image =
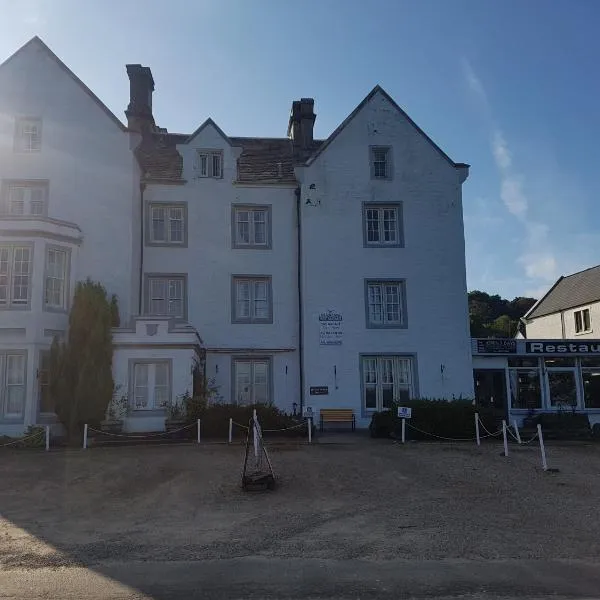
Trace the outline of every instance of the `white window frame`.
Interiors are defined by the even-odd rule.
[[[392,179],[392,151],[390,146],[370,146],[370,162],[371,178],[377,180],[388,180]],[[383,160],[379,160],[378,153],[383,153]],[[382,164],[384,172],[382,175],[380,169]]]
[[[234,357],[232,360],[232,403],[238,405],[271,404],[272,402],[272,361],[270,357]],[[247,384],[247,389],[240,389],[240,371],[239,369],[242,365],[248,368],[249,376],[249,380]],[[257,372],[257,366],[266,367],[266,375],[264,383],[258,384],[256,380]],[[264,397],[261,397],[257,394],[259,385],[264,386]]]
[[[271,226],[271,205],[232,205],[232,232],[233,248],[242,249],[246,248],[259,249],[271,249],[271,235],[272,231]],[[255,214],[264,213],[264,242],[256,242],[256,223]],[[239,235],[239,230],[240,218],[243,213],[247,213],[248,217],[248,241],[242,240]]]
[[[42,119],[35,117],[17,117],[15,123],[15,129],[14,148],[16,152],[29,153],[36,153],[41,151],[42,137]]]
[[[186,320],[187,316],[187,274],[146,274],[146,282],[145,315],[150,316],[160,316]],[[165,307],[162,311],[153,310],[153,301],[163,301]],[[181,311],[175,312],[171,310],[172,303],[181,301]],[[164,285],[164,295],[158,297],[158,290],[157,285]],[[172,293],[177,286],[181,286],[181,297]]]
[[[2,191],[2,201],[0,205],[0,214],[3,216],[16,217],[40,217],[47,216],[48,208],[48,180],[8,180],[3,182]]]
[[[131,410],[138,413],[143,412],[160,410],[164,410],[165,406],[172,398],[172,361],[169,359],[141,360],[131,359],[130,363],[130,406]],[[166,383],[157,384],[157,379],[158,367],[165,369]],[[138,398],[142,389],[146,389],[146,405],[138,404]],[[141,381],[141,375],[144,370],[146,374],[145,381]]]
[[[575,334],[582,334],[591,333],[593,330],[591,326],[591,311],[589,307],[576,310],[573,314],[574,316],[574,320]],[[587,327],[586,324],[586,314],[587,316]]]
[[[407,328],[406,303],[406,291],[405,280],[366,280],[365,285],[365,297],[366,319],[367,328]],[[373,308],[378,305],[381,307],[380,312],[381,316],[381,320],[374,319],[377,311]],[[389,316],[395,312],[392,308],[397,305],[398,319],[394,319]],[[397,299],[397,303],[392,302],[392,296],[394,289]]]
[[[45,259],[44,294],[43,304],[45,310],[56,311],[63,311],[67,310],[70,270],[70,249],[56,246],[46,246]],[[63,269],[62,273],[51,272],[50,259],[50,254],[63,255]],[[49,285],[52,281],[54,289],[51,290],[53,294],[57,291],[55,284],[58,286],[58,302],[49,301]],[[61,277],[56,275],[63,275]]]
[[[234,275],[232,278],[232,323],[243,324],[248,324],[273,323],[273,316],[272,280],[271,276],[257,275]],[[257,302],[266,302],[267,316],[257,316]],[[256,283],[265,284],[265,298],[258,298]],[[241,302],[248,302],[248,315],[240,315],[239,306]],[[248,298],[240,298],[239,294],[243,285],[248,285]]]
[[[24,417],[26,398],[27,353],[26,351],[11,351],[0,351],[0,419],[7,421],[22,421]],[[21,408],[20,412],[8,412],[9,394],[9,388],[20,388],[21,400]],[[22,361],[22,368],[19,379],[17,382],[9,383],[9,363],[13,360],[17,360]]]
[[[219,179],[223,177],[223,152],[220,150],[197,150],[197,172],[199,177],[204,178],[210,178]],[[214,167],[218,164],[217,168]]]
[[[387,390],[392,392],[390,402],[399,403],[403,400],[401,392],[407,392],[409,400],[417,396],[415,379],[416,367],[415,357],[410,355],[377,355],[363,354],[360,361],[362,392],[362,407],[366,413],[387,410],[391,406],[384,406],[384,392]],[[367,406],[367,390],[375,390],[375,406]]]
[[[166,246],[187,247],[187,230],[188,226],[187,209],[187,204],[183,203],[174,204],[157,202],[148,204],[147,235],[147,245],[160,246]],[[174,220],[181,221],[181,232],[182,236],[180,240],[173,239],[173,233],[171,225]],[[155,221],[162,220],[164,233],[164,237],[160,239],[155,236],[155,229],[154,227]],[[160,211],[164,212],[163,213],[162,219],[155,219],[155,214]],[[174,215],[179,212],[182,219],[174,219]]]
[[[365,247],[404,247],[403,230],[403,211],[401,202],[383,203],[363,202],[363,239]],[[392,230],[390,227],[386,231],[386,222],[389,223],[390,219],[386,219],[388,211],[393,211],[395,224]],[[376,230],[368,227],[373,220],[370,213],[372,211],[376,212],[377,216],[376,223],[377,227]],[[394,232],[394,239],[385,240],[386,232]],[[375,230],[377,233],[378,240],[369,239],[370,235]]]
[[[0,310],[27,310],[30,308],[32,279],[33,255],[33,244],[0,244],[0,288],[6,287],[6,301],[0,300]],[[17,252],[28,250],[29,258],[27,262],[28,268],[26,273],[20,272],[16,272],[16,264]],[[15,295],[16,281],[18,277],[26,278],[27,284],[27,298],[15,300]],[[5,274],[4,257],[6,252],[6,272]],[[6,283],[2,283],[5,277]]]

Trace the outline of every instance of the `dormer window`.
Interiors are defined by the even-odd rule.
[[[198,157],[197,168],[199,177],[218,178],[222,177],[222,151],[214,151],[198,150]]]

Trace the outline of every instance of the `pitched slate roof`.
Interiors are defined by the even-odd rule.
[[[242,150],[238,160],[238,172],[237,181],[241,183],[295,183],[294,166],[297,162],[294,156],[292,141],[287,138],[271,138],[227,137],[233,147],[241,147]],[[186,134],[158,132],[151,137],[145,137],[135,152],[146,178],[155,181],[181,181],[183,165],[182,158],[176,148],[176,144],[185,144],[191,137]],[[316,139],[310,151],[314,152],[322,142]]]
[[[600,265],[566,276],[561,276],[548,292],[530,310],[525,316],[526,319],[531,319],[587,304],[600,301]]]

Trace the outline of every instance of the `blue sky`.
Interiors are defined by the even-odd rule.
[[[600,6],[598,0],[411,0],[298,0],[171,0],[167,2],[131,0],[85,2],[81,0],[0,0],[0,61],[34,35],[39,35],[121,119],[129,97],[124,63],[137,62],[151,66],[156,84],[154,104],[156,122],[174,132],[191,132],[209,115],[230,135],[285,136],[291,100],[307,95],[316,98],[316,137],[326,137],[377,83],[381,84],[411,116],[455,161],[473,165],[464,189],[468,287],[508,296],[540,294],[559,276],[600,263],[600,172],[595,143],[600,126],[600,38],[597,34]]]

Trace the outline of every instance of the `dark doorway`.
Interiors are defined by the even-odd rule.
[[[506,418],[508,414],[505,371],[502,369],[474,369],[474,378],[475,398],[477,406],[494,409],[494,411]]]

